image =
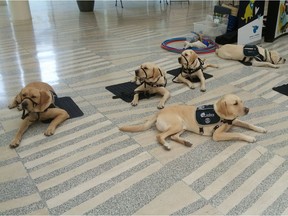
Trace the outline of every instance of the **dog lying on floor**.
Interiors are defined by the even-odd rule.
[[[275,51],[270,51],[267,49],[254,45],[240,45],[226,44],[215,50],[215,52],[221,59],[235,60],[239,61],[245,64],[249,64],[255,66],[261,67],[265,67],[280,68],[279,64],[284,64],[286,60],[285,58],[280,57],[279,53]]]
[[[193,83],[188,79],[186,78],[192,78],[193,76],[197,76],[200,80],[200,90],[203,92],[207,91],[206,90],[206,84],[205,78],[203,74],[203,69],[207,68],[208,67],[218,68],[218,66],[213,64],[207,64],[199,58],[197,54],[192,50],[186,50],[182,52],[180,58],[179,56],[178,61],[182,66],[182,67],[181,71],[178,76],[173,79],[173,82],[178,82],[186,84],[189,88],[194,89],[195,87]]]
[[[233,125],[250,129],[262,133],[267,133],[266,129],[251,124],[237,119],[239,117],[248,114],[250,108],[244,107],[242,100],[237,96],[232,94],[225,95],[214,103],[214,105],[209,105],[198,107],[186,105],[177,105],[165,108],[157,113],[147,121],[144,123],[139,125],[123,126],[119,128],[121,131],[134,132],[144,131],[150,128],[155,124],[157,129],[161,132],[157,136],[157,141],[164,146],[166,150],[170,150],[171,148],[169,144],[164,140],[168,137],[177,142],[189,147],[193,146],[190,142],[180,137],[180,136],[185,130],[194,132],[194,133],[208,136],[212,136],[214,141],[233,140],[242,140],[250,143],[257,141],[254,137],[235,132],[228,133],[228,131]]]
[[[144,92],[146,92],[150,94],[154,94],[156,93],[162,95],[162,97],[157,107],[159,109],[165,108],[164,107],[165,103],[170,96],[170,95],[169,91],[165,88],[167,83],[166,75],[166,71],[165,71],[161,69],[154,63],[148,63],[150,62],[140,65],[140,67],[136,70],[135,71],[135,78],[136,84],[140,85],[134,90],[134,96],[131,105],[134,106],[138,105],[139,101],[139,93]]]
[[[24,87],[16,96],[8,107],[11,109],[16,107],[20,110],[23,110],[22,118],[23,120],[17,133],[10,145],[11,149],[12,148],[18,147],[21,141],[22,136],[31,124],[39,120],[41,121],[45,120],[50,119],[52,120],[44,134],[47,136],[53,135],[57,126],[64,121],[69,118],[69,114],[65,110],[55,107],[54,102],[54,96],[56,96],[55,92],[52,87],[48,84],[43,82],[32,82]]]

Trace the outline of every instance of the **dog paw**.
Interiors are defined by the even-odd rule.
[[[195,89],[195,86],[193,85],[189,85],[190,90],[191,89]]]
[[[203,92],[206,92],[206,89],[202,89],[199,91]]]
[[[187,141],[185,141],[184,144],[185,146],[190,147],[193,145],[193,144]]]
[[[133,106],[137,106],[138,104],[138,102],[134,101],[132,101],[131,104]]]
[[[10,144],[10,146],[9,144],[10,148],[17,148],[19,145],[20,144],[20,140],[14,139]]]
[[[246,139],[247,142],[252,143],[256,142],[256,138],[255,137],[247,136]]]
[[[267,130],[265,128],[261,127],[256,127],[256,132],[263,133],[267,133]]]
[[[50,128],[49,128],[45,131],[44,135],[46,136],[50,136],[54,134],[55,130],[56,129]]]
[[[160,104],[156,107],[159,109],[163,109],[164,107],[164,105]]]
[[[171,151],[169,150],[171,150],[171,146],[169,144],[165,143],[164,146],[165,150]]]

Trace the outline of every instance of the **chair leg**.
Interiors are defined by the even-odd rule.
[[[122,0],[120,0],[121,6],[122,9],[123,7],[123,5]],[[115,6],[117,6],[117,0],[115,0]]]

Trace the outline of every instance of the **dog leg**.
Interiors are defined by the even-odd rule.
[[[220,66],[213,64],[207,64],[204,62],[203,68],[206,69],[204,68],[210,67],[214,68],[218,68]]]
[[[180,138],[180,135],[186,130],[183,130],[178,133],[172,136],[171,135],[171,139],[175,141],[188,147],[191,147],[193,144],[186,140],[182,138]]]
[[[131,103],[132,106],[137,106],[139,101],[139,93],[135,93],[133,99]]]
[[[151,89],[151,92],[152,94],[155,93],[161,94],[163,96],[160,101],[157,107],[159,109],[160,109],[164,108],[165,104],[165,103],[168,99],[170,96],[170,92],[164,87],[159,87]]]
[[[253,66],[262,67],[267,67],[276,68],[276,69],[280,67],[279,65],[275,65],[269,62],[259,62],[255,60],[253,60],[252,63]]]
[[[180,132],[184,129],[176,128],[173,127],[157,135],[157,140],[160,144],[164,146],[166,150],[171,150],[171,148],[170,144],[165,141],[165,140],[167,137]]]
[[[145,87],[144,88],[144,84],[141,85],[134,90],[134,95],[133,99],[131,103],[132,106],[137,106],[139,102],[139,93],[144,91]]]
[[[57,126],[63,122],[67,119],[69,118],[69,117],[68,113],[64,110],[56,108],[50,110],[54,110],[53,112],[57,113],[55,117],[53,115],[53,119],[49,125],[47,129],[44,133],[44,135],[49,136],[54,134]],[[54,109],[58,109],[57,111]]]
[[[33,122],[34,121],[29,121],[29,117],[28,117],[24,119],[21,123],[20,127],[17,132],[14,138],[10,144],[11,149],[12,148],[14,148],[18,147],[21,141],[23,135],[28,128]]]
[[[234,132],[232,133],[225,132],[217,133],[218,128],[214,133],[213,136],[213,140],[215,141],[219,141],[236,140],[240,140],[245,141],[251,143],[256,142],[256,138],[251,136],[246,135],[239,133]]]
[[[178,74],[177,81],[178,81],[183,83],[187,85],[189,88],[194,89],[195,87],[193,83],[187,79],[185,78],[180,74],[179,76]]]
[[[246,122],[242,121],[238,119],[236,119],[233,121],[233,125],[245,128],[261,133],[265,133],[268,131],[265,128],[259,127]]]
[[[200,88],[201,92],[205,92],[206,90],[205,78],[202,72],[198,72],[199,74],[198,73],[198,77],[200,80]]]

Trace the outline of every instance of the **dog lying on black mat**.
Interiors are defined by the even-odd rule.
[[[223,59],[234,60],[240,61],[240,62],[245,64],[246,65],[251,65],[261,67],[265,67],[280,68],[279,64],[284,64],[286,60],[286,59],[281,57],[277,51],[270,51],[267,49],[254,45],[239,45],[227,44],[220,47],[221,48],[215,50],[215,52],[219,57]]]
[[[178,59],[179,64],[181,64],[182,68],[178,76],[173,79],[173,82],[178,82],[186,84],[189,88],[194,89],[194,84],[187,78],[192,78],[196,76],[199,78],[200,82],[200,89],[203,93],[204,92],[206,91],[205,78],[203,74],[203,69],[207,68],[208,67],[218,68],[218,66],[213,64],[208,64],[199,58],[197,54],[192,50],[186,50],[181,53],[181,55]]]
[[[31,124],[39,120],[41,121],[49,119],[53,119],[44,133],[47,136],[53,135],[55,131],[57,126],[64,121],[69,118],[69,114],[63,109],[55,107],[54,102],[54,97],[56,97],[56,94],[52,87],[48,84],[43,82],[32,82],[24,87],[16,96],[8,107],[11,109],[17,107],[18,109],[23,111],[22,118],[23,120],[18,131],[15,136],[10,145],[11,149],[12,148],[18,147],[21,141],[22,136]]]
[[[164,107],[165,103],[170,96],[170,95],[169,91],[165,88],[167,83],[166,75],[166,71],[165,71],[161,69],[154,63],[148,63],[150,62],[140,65],[140,67],[136,70],[135,71],[135,79],[134,81],[139,85],[134,91],[134,96],[132,102],[131,101],[132,106],[134,106],[138,105],[139,101],[139,93],[144,92],[146,92],[150,94],[158,94],[162,95],[162,97],[157,107],[159,109],[165,108]]]

